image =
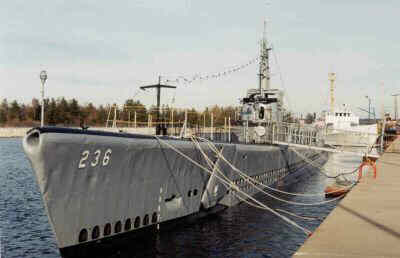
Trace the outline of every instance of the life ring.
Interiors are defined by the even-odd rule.
[[[375,162],[372,161],[368,159],[362,163],[359,168],[358,181],[362,178],[362,170],[364,166],[369,166],[373,168],[374,174],[374,179],[376,179],[377,175],[377,171]]]

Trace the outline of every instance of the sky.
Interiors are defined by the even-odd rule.
[[[370,96],[377,113],[381,112],[383,102],[385,110],[392,113],[394,100],[391,94],[400,93],[400,80],[398,76],[400,69],[400,33],[398,33],[400,2],[393,0],[318,0],[291,1],[287,0],[217,1],[172,0],[166,1],[147,0],[111,1],[96,0],[74,1],[52,0],[29,1],[15,0],[3,2],[0,12],[0,98],[28,103],[35,97],[39,99],[41,85],[39,77],[40,70],[47,70],[48,76],[45,86],[45,97],[77,98],[81,104],[91,102],[95,104],[122,103],[128,98],[134,97],[147,105],[155,104],[155,92],[151,90],[145,92],[137,90],[140,86],[157,83],[159,74],[165,79],[173,79],[179,76],[191,77],[197,74],[206,75],[225,71],[245,63],[258,56],[263,27],[263,20],[267,19],[267,38],[273,49],[271,55],[272,87],[285,90],[287,107],[294,112],[319,112],[329,106],[329,89],[328,72],[337,73],[335,96],[337,105],[347,104],[356,114],[366,116],[358,108],[368,109],[368,101],[365,96]],[[240,71],[224,77],[188,84],[176,84],[177,90],[166,89],[162,93],[162,103],[184,108],[202,109],[206,106],[219,105],[237,105],[248,89],[257,87],[257,64],[253,64]]]

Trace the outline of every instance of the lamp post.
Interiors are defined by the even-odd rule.
[[[370,121],[370,117],[371,111],[370,112],[371,103],[371,99],[368,95],[364,96],[367,98],[369,103],[368,110],[368,123]]]
[[[45,126],[44,125],[44,85],[47,79],[47,74],[45,70],[44,70],[40,72],[40,77],[42,85],[41,92],[41,103],[42,101],[41,110],[41,127]]]

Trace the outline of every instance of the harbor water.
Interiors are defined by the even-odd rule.
[[[303,244],[307,237],[302,231],[288,224],[280,218],[266,211],[242,203],[218,214],[197,220],[191,223],[182,224],[167,232],[163,232],[137,245],[132,244],[138,247],[119,250],[106,257],[290,257]],[[39,257],[47,258],[60,257],[58,249],[45,212],[37,184],[30,165],[22,150],[21,138],[0,139],[0,250],[2,258]],[[312,232],[317,227],[336,205],[336,201],[324,205],[310,206],[301,206],[285,203],[271,198],[261,193],[255,197],[273,209],[282,210],[314,219],[306,220],[281,213]],[[300,180],[283,189],[289,192],[322,193],[327,183],[332,183],[332,179],[328,179],[322,174],[320,169],[304,169],[303,175]],[[360,162],[360,157],[340,154],[331,154],[323,172],[333,174],[340,172],[349,172],[358,166]],[[324,196],[308,197],[278,195],[282,198],[294,202],[317,202],[325,200]]]

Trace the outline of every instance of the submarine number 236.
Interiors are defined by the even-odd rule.
[[[88,164],[92,167],[94,167],[98,165],[106,166],[109,164],[111,157],[112,150],[111,149],[107,149],[104,154],[103,158],[101,160],[101,153],[102,153],[100,149],[98,149],[91,155],[89,150],[85,150],[81,153],[81,157],[78,168],[85,168]]]

